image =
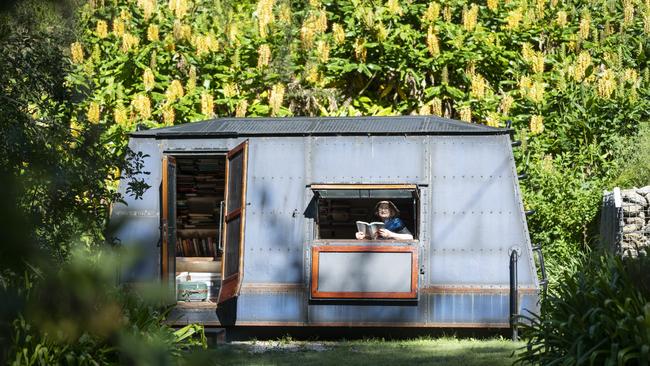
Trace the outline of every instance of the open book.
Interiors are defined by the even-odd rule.
[[[379,237],[379,229],[384,228],[384,223],[380,222],[375,222],[369,223],[361,221],[356,221],[357,228],[358,232],[364,232],[366,239],[370,239],[374,240]]]

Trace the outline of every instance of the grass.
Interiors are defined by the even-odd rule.
[[[236,343],[238,344],[223,344],[204,352],[189,354],[186,359],[187,364],[206,365],[338,365],[342,366],[367,365],[460,365],[464,366],[483,365],[511,365],[514,360],[513,353],[523,346],[523,343],[514,343],[505,339],[478,340],[474,339],[439,338],[435,339],[425,338],[410,340],[387,341],[378,339],[330,342],[301,342],[283,338],[275,341]]]

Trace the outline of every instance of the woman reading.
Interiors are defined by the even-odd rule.
[[[399,211],[395,205],[390,201],[379,201],[375,207],[375,215],[384,223],[384,227],[378,230],[378,238],[382,239],[405,240],[412,240],[413,236],[399,217]],[[364,232],[358,231],[355,236],[358,240],[369,239]]]

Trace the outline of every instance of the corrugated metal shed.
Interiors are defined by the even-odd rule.
[[[281,118],[221,118],[201,122],[189,123],[171,127],[133,132],[131,137],[186,138],[213,136],[224,137],[247,136],[316,136],[339,135],[496,135],[510,133],[509,129],[494,128],[487,126],[433,116],[397,116],[393,117],[303,117]]]

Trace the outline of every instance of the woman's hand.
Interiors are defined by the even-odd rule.
[[[361,232],[356,232],[355,237],[356,235],[356,239],[361,240],[365,239],[365,233]]]
[[[379,236],[383,238],[389,239],[393,239],[394,237],[394,233],[384,228],[380,228],[382,229],[379,229]]]

